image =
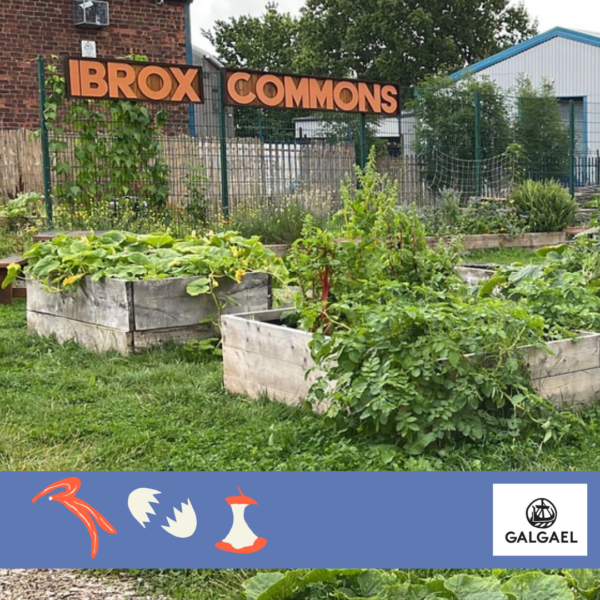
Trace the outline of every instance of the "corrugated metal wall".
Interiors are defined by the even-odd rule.
[[[562,98],[581,97],[584,101],[576,102],[576,130],[578,134],[577,144],[579,152],[595,154],[600,148],[600,62],[600,47],[558,37],[550,40],[479,72],[479,76],[488,76],[509,92],[514,89],[520,76],[526,75],[535,87],[539,87],[545,79],[553,84],[557,97]],[[565,119],[568,119],[568,111],[565,111]]]

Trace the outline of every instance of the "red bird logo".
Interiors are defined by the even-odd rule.
[[[91,556],[93,560],[98,550],[98,536],[93,517],[101,528],[107,532],[113,534],[117,533],[116,529],[97,511],[84,501],[76,497],[77,492],[81,486],[81,482],[79,478],[75,477],[69,477],[51,484],[31,500],[34,503],[43,496],[58,488],[65,488],[65,491],[54,494],[48,500],[54,500],[61,503],[80,519],[82,520],[89,532],[92,544],[91,549]]]

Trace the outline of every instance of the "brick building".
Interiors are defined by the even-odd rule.
[[[83,40],[96,41],[97,58],[114,58],[134,54],[144,54],[152,61],[171,63],[192,63],[189,5],[192,0],[108,0],[110,25],[99,28],[82,27],[74,25],[74,3],[83,4],[83,0],[0,0],[0,129],[26,128],[33,129],[39,127],[39,110],[36,59],[37,55],[81,56]]]

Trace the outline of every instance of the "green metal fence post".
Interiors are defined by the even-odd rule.
[[[569,102],[569,124],[570,132],[569,143],[569,189],[571,197],[575,197],[575,106],[574,101],[572,98]]]
[[[363,113],[359,113],[359,164],[361,169],[364,170],[366,166],[367,162],[367,140],[366,115]]]
[[[227,149],[227,128],[225,98],[225,75],[223,71],[220,74],[219,88],[220,122],[220,161],[221,165],[222,209],[224,218],[229,217],[229,201],[228,178]]]
[[[51,230],[53,221],[53,211],[51,191],[51,174],[48,132],[44,114],[46,101],[44,63],[43,56],[38,56],[37,61],[38,79],[40,128],[42,151],[42,162],[44,193],[47,227]]]
[[[480,94],[477,90],[474,97],[475,117],[475,177],[476,195],[477,199],[481,198],[482,192],[482,160],[481,127],[481,99]]]

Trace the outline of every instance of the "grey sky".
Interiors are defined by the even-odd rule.
[[[596,0],[525,0],[525,4],[531,14],[539,19],[541,32],[556,26],[600,32],[600,2]],[[192,6],[192,16],[193,42],[207,50],[212,49],[209,43],[200,35],[200,29],[209,29],[215,20],[248,14],[258,15],[262,13],[267,0],[194,0]],[[278,0],[280,10],[296,13],[303,4],[303,0]]]

